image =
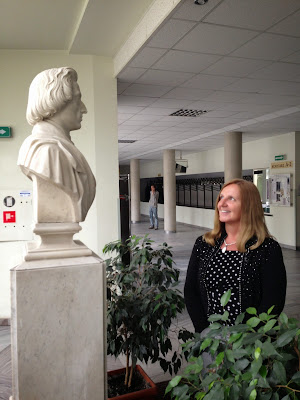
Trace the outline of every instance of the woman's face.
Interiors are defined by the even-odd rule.
[[[217,207],[218,207],[219,217],[220,222],[229,223],[239,223],[241,216],[241,198],[239,186],[235,184],[230,184],[223,189],[220,194],[220,198]]]

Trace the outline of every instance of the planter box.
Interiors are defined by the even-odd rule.
[[[151,387],[147,389],[144,389],[139,391],[126,394],[114,397],[109,397],[108,400],[140,400],[147,399],[152,400],[156,399],[156,396],[158,391],[156,386],[154,383],[148,376],[144,371],[141,366],[137,365],[136,370],[141,374],[144,379]],[[111,376],[118,375],[124,373],[126,369],[122,368],[117,370],[112,371],[108,371],[108,375]]]

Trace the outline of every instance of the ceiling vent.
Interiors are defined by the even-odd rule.
[[[118,140],[118,143],[133,143],[137,141],[138,140]]]
[[[203,114],[207,113],[207,111],[205,110],[193,110],[185,109],[181,109],[169,115],[171,116],[175,116],[192,117],[197,117]]]

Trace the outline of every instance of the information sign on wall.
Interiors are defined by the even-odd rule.
[[[270,203],[274,205],[283,206],[291,206],[291,175],[289,174],[280,174],[276,175],[270,175]]]
[[[293,161],[282,161],[278,162],[275,162],[271,163],[271,169],[288,168],[292,168],[293,166]]]

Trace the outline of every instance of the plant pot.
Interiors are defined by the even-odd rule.
[[[156,399],[156,396],[158,391],[156,386],[154,383],[148,376],[142,368],[142,367],[138,365],[134,368],[142,375],[143,379],[152,387],[149,388],[126,394],[114,397],[108,397],[108,400],[131,400]],[[119,375],[125,372],[126,371],[125,367],[120,369],[112,371],[108,371],[108,376],[112,376]]]

